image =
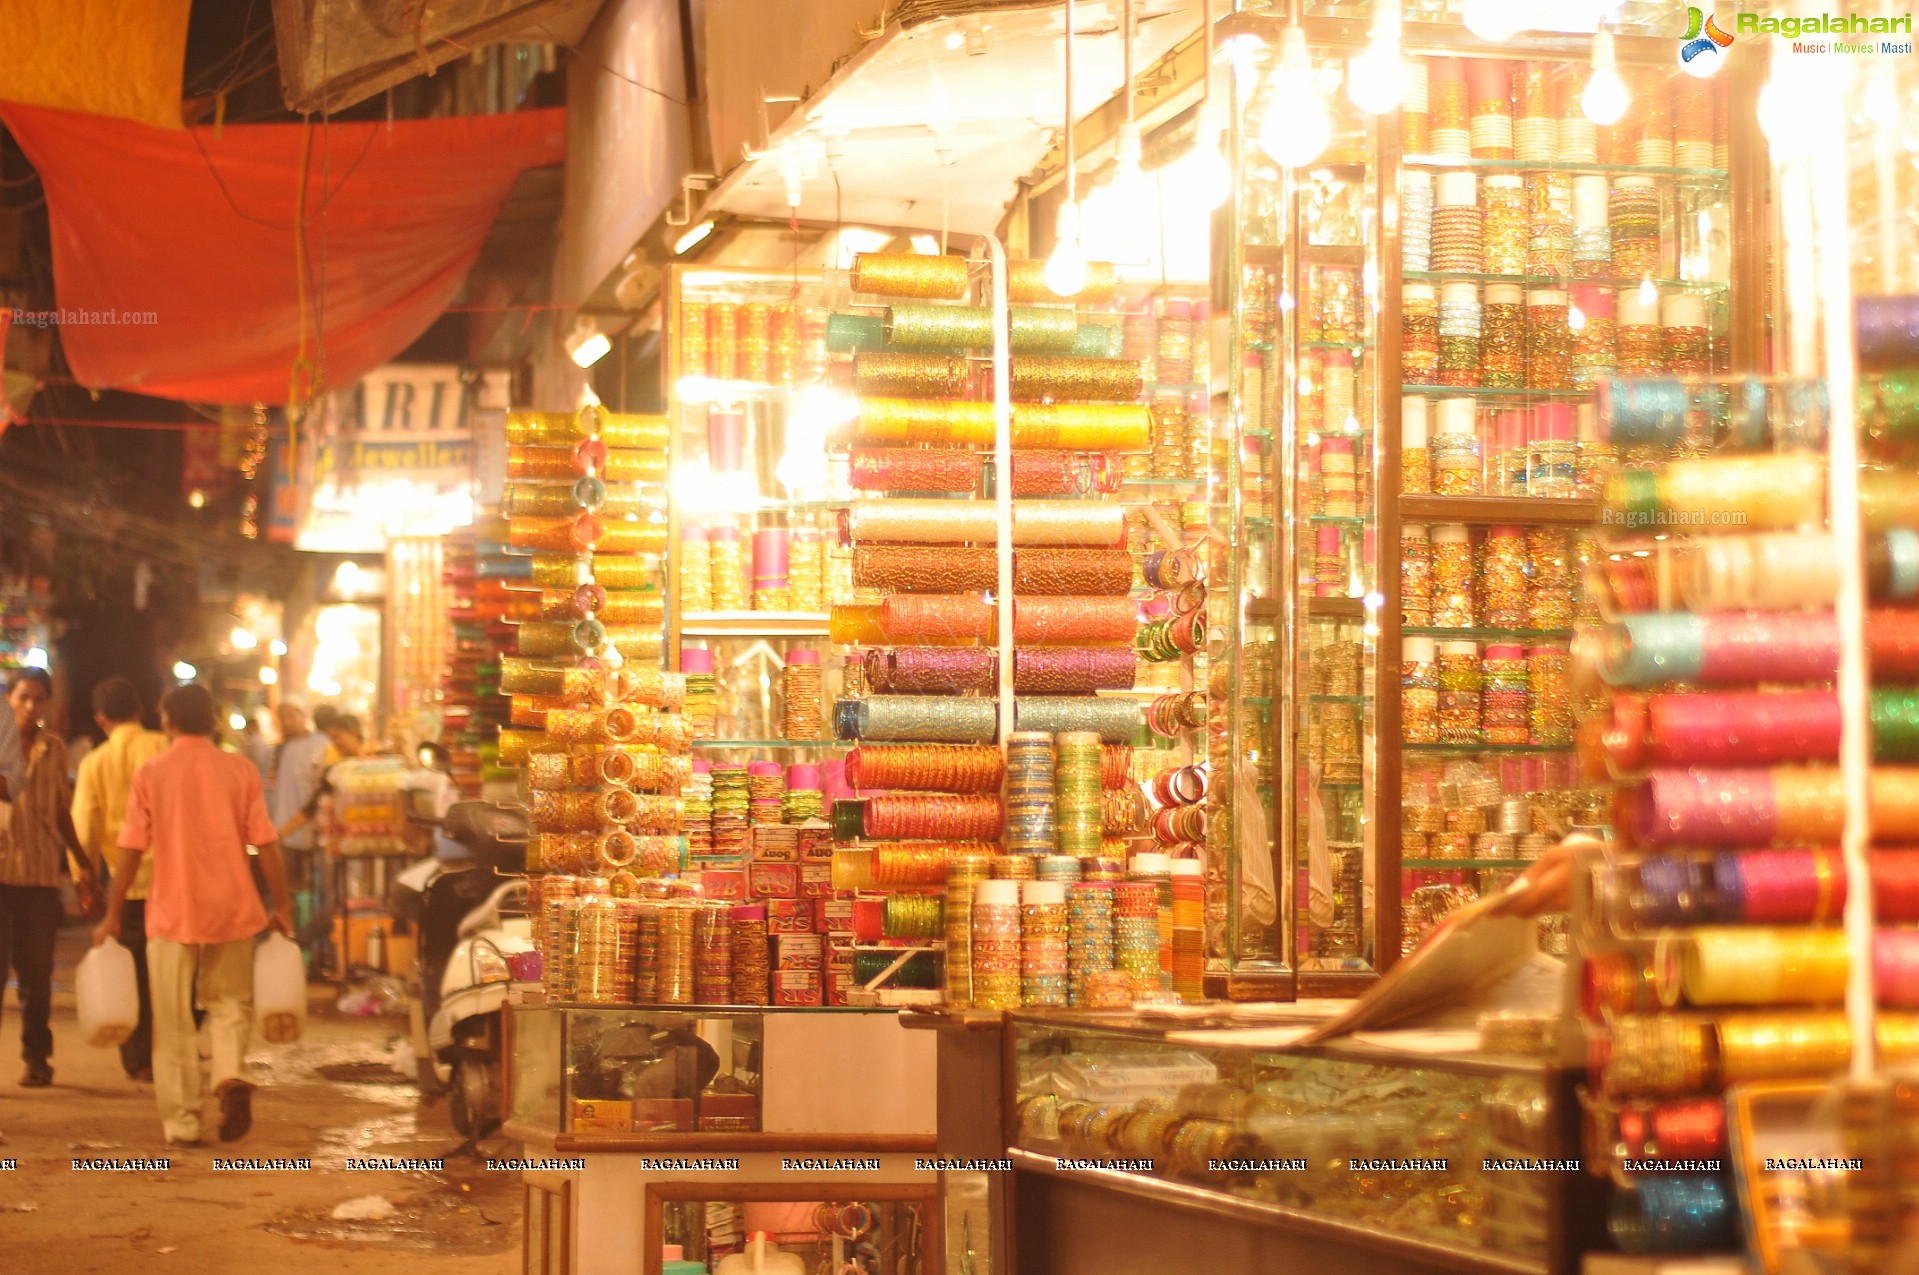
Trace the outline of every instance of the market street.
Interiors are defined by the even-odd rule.
[[[255,1044],[248,1060],[257,1091],[252,1132],[238,1143],[169,1150],[163,1143],[151,1087],[126,1081],[115,1051],[82,1045],[73,1013],[71,974],[86,937],[71,925],[60,936],[55,1012],[55,1084],[48,1089],[22,1090],[14,1059],[19,1005],[10,991],[0,1034],[9,1056],[0,1066],[0,1162],[17,1166],[0,1173],[0,1231],[10,1268],[65,1273],[175,1270],[197,1274],[336,1271],[348,1263],[357,1274],[486,1275],[518,1269],[519,1189],[513,1174],[487,1172],[470,1152],[462,1156],[442,1108],[419,1112],[416,1088],[388,1066],[405,1021],[397,1016],[349,1018],[333,1010],[331,989],[317,989],[304,1038],[287,1046]],[[215,1171],[214,1160],[234,1157],[262,1160],[311,1160],[311,1171]],[[446,1160],[444,1171],[344,1170],[350,1159]],[[73,1161],[142,1161],[165,1157],[168,1170],[73,1169]],[[392,1205],[392,1217],[335,1220],[335,1209],[355,1200],[362,1215],[387,1211],[369,1196]]]

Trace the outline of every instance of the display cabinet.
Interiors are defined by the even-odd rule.
[[[1633,104],[1618,125],[1595,128],[1579,111],[1580,89],[1590,72],[1591,35],[1529,34],[1495,47],[1444,21],[1408,23],[1401,37],[1412,87],[1403,110],[1367,116],[1342,91],[1343,64],[1367,44],[1365,24],[1309,16],[1302,23],[1334,127],[1327,151],[1305,167],[1280,167],[1261,148],[1283,18],[1239,12],[1220,25],[1261,73],[1235,76],[1236,191],[1216,253],[1216,305],[1235,316],[1222,524],[1233,531],[1215,564],[1241,601],[1219,633],[1223,658],[1246,676],[1216,685],[1215,765],[1234,767],[1231,820],[1221,820],[1213,850],[1247,862],[1269,860],[1281,886],[1270,932],[1243,899],[1216,964],[1242,983],[1263,970],[1304,992],[1348,993],[1417,942],[1446,910],[1501,885],[1570,828],[1604,823],[1604,796],[1577,773],[1572,742],[1583,706],[1569,676],[1573,625],[1595,613],[1585,577],[1602,568],[1590,536],[1604,483],[1622,458],[1598,439],[1591,405],[1595,387],[1611,374],[1696,376],[1755,365],[1766,342],[1758,155],[1725,127],[1735,101],[1749,114],[1756,71],[1731,65],[1710,81],[1679,73],[1668,41],[1620,34],[1616,45]]]
[[[1300,1050],[1276,1043],[1305,1028],[1216,1029],[1072,1021],[1021,1014],[1009,1022],[1007,1100],[1022,1220],[1026,1198],[1088,1183],[1144,1201],[1136,1226],[1143,1231],[1170,1224],[1166,1211],[1207,1210],[1281,1232],[1268,1242],[1300,1259],[1319,1251],[1335,1270],[1359,1261],[1411,1270],[1446,1267],[1567,1272],[1599,1220],[1581,1205],[1593,1184],[1577,1170],[1578,1114],[1570,1092],[1575,1075],[1536,1058],[1405,1051],[1344,1041]],[[1081,1269],[1071,1260],[1055,1261],[1084,1239],[1048,1226],[1020,1229],[1015,1248],[1036,1269]]]
[[[570,1145],[660,1140],[646,1135],[781,1135],[810,1136],[918,1135],[931,1131],[933,1102],[929,1086],[909,1079],[934,1067],[932,1041],[901,1031],[894,1013],[851,1009],[705,1009],[682,1011],[658,1007],[548,1005],[514,1009],[507,1094],[509,1119],[523,1131],[565,1137]]]
[[[944,1246],[937,1176],[916,1162],[934,1150],[936,1055],[930,1035],[905,1032],[891,1011],[516,1005],[508,1013],[505,1136],[524,1146],[520,1167],[527,1191],[526,1269],[549,1275],[651,1275],[688,1269],[662,1265],[666,1245],[680,1245],[684,1260],[712,1265],[740,1248],[748,1232],[765,1229],[786,1251],[816,1251],[875,1275],[902,1270],[905,1257],[937,1262]]]
[[[826,699],[791,720],[813,728],[790,731],[780,676],[788,651],[824,647],[830,604],[852,597],[850,560],[839,546],[832,513],[849,495],[844,461],[828,452],[828,436],[851,420],[852,398],[830,383],[825,341],[829,286],[819,275],[785,271],[676,266],[668,270],[665,375],[673,441],[669,645],[695,675],[714,675],[712,700],[691,724],[699,754],[733,759],[746,749],[781,749],[789,760],[812,760],[811,754],[832,748],[817,723]]]

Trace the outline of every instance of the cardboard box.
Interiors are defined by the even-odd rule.
[[[706,1093],[700,1097],[698,1125],[701,1131],[732,1131],[757,1132],[760,1125],[760,1107],[758,1095]]]
[[[696,1126],[694,1101],[690,1098],[658,1098],[634,1100],[630,1105],[632,1109],[631,1126],[635,1132],[666,1131],[693,1131]]]
[[[752,897],[762,899],[778,899],[789,900],[798,897],[799,887],[799,865],[792,863],[774,863],[754,862],[749,869],[749,884]]]
[[[809,863],[799,864],[799,895],[803,898],[828,898],[834,894],[832,879],[832,868],[830,863]]]
[[[810,821],[801,826],[798,841],[798,856],[801,862],[821,862],[830,864],[835,846],[830,824],[822,821]]]
[[[633,1103],[627,1100],[574,1099],[573,1104],[571,1128],[576,1131],[610,1131],[627,1132],[632,1129]]]
[[[700,873],[700,884],[704,897],[711,900],[738,902],[746,902],[748,881],[746,871],[734,868],[707,868]]]
[[[854,943],[849,939],[842,941],[829,939],[825,959],[824,1003],[829,1006],[845,1006],[848,1002],[847,993],[854,986],[853,963]]]
[[[824,956],[821,935],[780,935],[773,939],[773,965],[776,971],[804,970],[817,971],[823,969]]]
[[[815,928],[818,932],[828,934],[851,934],[854,928],[853,911],[854,901],[850,898],[833,897],[815,900]]]
[[[809,934],[813,932],[813,901],[796,899],[770,899],[766,901],[768,932],[774,935],[799,934]]]
[[[752,857],[756,862],[795,862],[798,858],[798,829],[789,825],[758,825],[753,828]]]
[[[776,972],[774,976],[774,1004],[781,1006],[816,1007],[822,1004],[822,982],[820,971],[792,970]]]

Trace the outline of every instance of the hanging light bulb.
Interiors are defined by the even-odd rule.
[[[1362,53],[1347,63],[1347,93],[1352,102],[1368,114],[1381,115],[1395,110],[1403,103],[1408,87],[1408,77],[1400,45],[1400,13],[1395,5],[1383,5],[1377,11],[1369,43]]]
[[[1521,0],[1466,0],[1462,14],[1463,21],[1468,30],[1481,39],[1496,43],[1509,41],[1528,25],[1527,7]]]
[[[1225,150],[1226,125],[1218,107],[1210,99],[1201,105],[1196,119],[1194,143],[1188,153],[1177,161],[1173,174],[1178,188],[1195,207],[1210,209],[1221,205],[1231,192],[1232,172]]]
[[[1297,23],[1282,29],[1279,62],[1272,75],[1272,85],[1259,138],[1260,148],[1283,167],[1302,167],[1319,158],[1331,141],[1332,124],[1327,104],[1318,92],[1303,29]]]
[[[1602,26],[1595,34],[1591,57],[1592,73],[1582,93],[1581,108],[1585,118],[1597,125],[1612,125],[1623,117],[1630,103],[1630,92],[1617,67],[1612,33]]]
[[[1075,297],[1086,285],[1087,269],[1081,238],[1080,210],[1077,202],[1073,96],[1073,62],[1076,0],[1064,0],[1064,81],[1065,115],[1062,135],[1065,198],[1060,207],[1056,227],[1056,244],[1042,271],[1042,278],[1049,290],[1063,298]]]
[[[1046,285],[1055,295],[1066,298],[1075,296],[1086,287],[1087,265],[1081,243],[1080,210],[1076,201],[1070,199],[1060,205],[1057,223],[1056,244],[1044,267],[1042,276]]]
[[[1175,179],[1175,187],[1194,208],[1208,210],[1219,207],[1231,193],[1233,174],[1224,148],[1228,127],[1223,104],[1214,92],[1214,65],[1216,53],[1213,44],[1214,13],[1212,0],[1202,0],[1203,72],[1204,94],[1195,118],[1193,146],[1165,176]]]
[[[1102,254],[1109,253],[1116,260],[1139,264],[1152,256],[1159,238],[1158,188],[1142,169],[1142,143],[1138,124],[1130,120],[1122,123],[1117,133],[1115,169],[1105,186],[1095,192],[1104,212],[1096,219],[1087,209],[1086,224],[1102,228]]]

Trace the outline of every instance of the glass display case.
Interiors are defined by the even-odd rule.
[[[673,523],[669,643],[678,654],[697,650],[690,672],[715,675],[712,709],[691,724],[700,754],[732,759],[732,749],[781,747],[796,761],[829,746],[819,722],[825,702],[786,709],[782,674],[788,651],[823,647],[830,604],[852,599],[850,556],[838,545],[833,513],[849,497],[845,458],[828,451],[828,437],[852,420],[854,400],[830,382],[825,327],[829,289],[818,275],[769,270],[674,267],[668,273],[666,388],[673,439]],[[830,682],[838,678],[828,659],[822,672]]]
[[[1215,683],[1215,767],[1233,766],[1230,820],[1219,820],[1214,854],[1240,853],[1233,929],[1209,956],[1234,976],[1271,968],[1303,993],[1347,994],[1420,941],[1445,912],[1506,882],[1570,828],[1605,824],[1604,795],[1577,771],[1573,738],[1587,706],[1571,678],[1573,626],[1596,613],[1587,575],[1603,568],[1592,542],[1603,486],[1621,461],[1595,429],[1594,390],[1611,374],[1697,376],[1756,365],[1766,341],[1760,157],[1728,137],[1730,106],[1756,92],[1748,67],[1703,80],[1678,71],[1668,42],[1621,34],[1616,45],[1632,104],[1618,125],[1595,127],[1579,110],[1591,37],[1533,33],[1500,47],[1466,36],[1437,13],[1413,14],[1402,35],[1410,86],[1403,109],[1367,116],[1343,92],[1344,64],[1367,44],[1365,24],[1310,16],[1302,24],[1333,127],[1325,153],[1305,167],[1280,167],[1261,146],[1282,18],[1243,11],[1224,20],[1218,35],[1262,73],[1235,75],[1236,190],[1216,257],[1216,306],[1236,317],[1219,526],[1228,530],[1214,564],[1241,601],[1219,630],[1215,662],[1246,671]],[[1268,928],[1247,865],[1269,862],[1281,886]],[[1563,927],[1542,936],[1563,952]]]
[[[1404,1242],[1404,1256],[1415,1261],[1439,1248],[1496,1256],[1502,1269],[1569,1270],[1584,1223],[1575,1204],[1590,1182],[1577,1169],[1577,1109],[1570,1099],[1571,1075],[1535,1058],[1400,1051],[1346,1041],[1301,1050],[1260,1045],[1271,1031],[1193,1031],[1016,1016],[1011,1023],[1009,1099],[1017,1168],[1116,1166],[1125,1177],[1164,1184],[1170,1201],[1225,1197],[1264,1208],[1264,1218],[1280,1226],[1307,1218],[1345,1223],[1377,1234],[1382,1251]]]
[[[673,1013],[647,1009],[574,1009],[547,1007],[515,1011],[509,1110],[514,1121],[579,1134],[757,1132],[760,1127],[762,1015]]]
[[[934,1120],[930,1078],[936,1067],[933,1041],[923,1033],[906,1033],[892,1011],[721,1007],[685,1010],[654,1006],[516,1006],[509,1017],[508,1130],[550,1141],[557,1134],[584,1148],[597,1139],[627,1140],[626,1135],[687,1135],[687,1145],[720,1144],[749,1149],[765,1134],[768,1147],[779,1141],[829,1145],[836,1139],[879,1142],[930,1135]]]

